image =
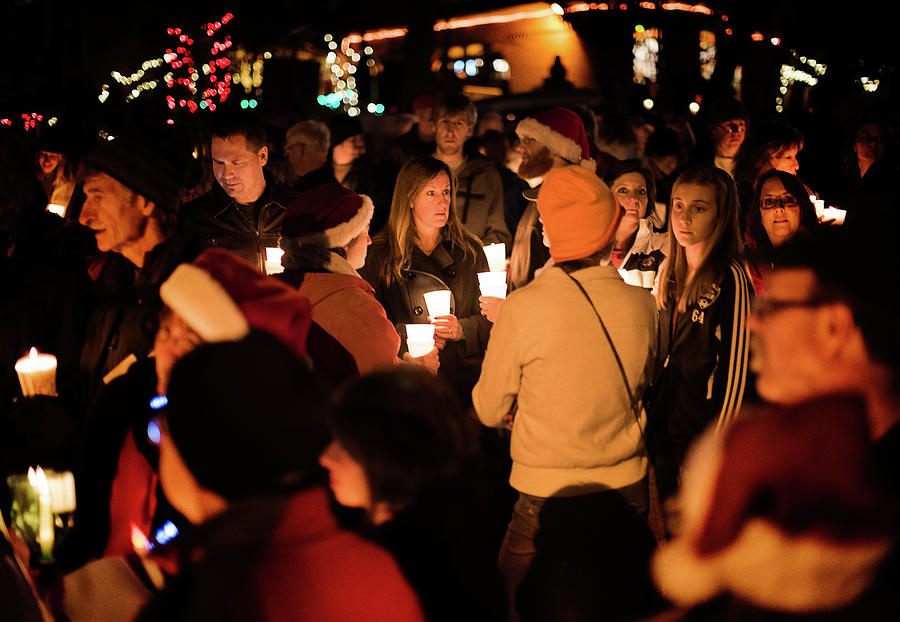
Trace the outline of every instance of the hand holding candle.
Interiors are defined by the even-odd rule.
[[[451,312],[451,290],[436,290],[424,293],[424,297],[429,316],[430,321],[439,316],[449,315]]]
[[[38,352],[36,348],[32,347],[28,355],[21,358],[16,362],[15,367],[24,397],[29,397],[39,395],[56,396],[56,378],[57,360],[54,355]]]
[[[479,302],[482,315],[488,319],[492,323],[494,323],[499,313],[500,308],[504,302],[503,298],[491,296],[479,296]]]
[[[822,216],[820,220],[824,223],[839,225],[843,225],[847,211],[829,205],[828,207],[824,207]]]
[[[434,338],[435,326],[431,324],[406,324],[407,340],[407,346],[410,356],[417,358],[421,357],[429,353],[435,346]]]
[[[455,315],[442,315],[433,318],[433,323],[435,327],[435,334],[437,338],[442,338],[451,341],[463,339],[464,335],[458,319]]]
[[[507,285],[506,278],[507,274],[504,270],[503,272],[479,272],[478,275],[480,289],[482,296],[488,296],[506,299]]]

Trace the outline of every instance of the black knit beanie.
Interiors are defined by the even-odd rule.
[[[185,463],[200,485],[230,500],[298,489],[310,484],[318,469],[318,456],[328,439],[323,413],[321,394],[307,365],[276,337],[261,331],[254,331],[242,340],[204,345],[184,357],[174,367],[169,388],[166,416],[171,437]]]
[[[363,128],[359,118],[341,115],[333,118],[330,123],[331,141],[332,148],[340,144],[349,138],[358,135],[363,134]]]
[[[109,175],[131,190],[151,200],[164,212],[174,213],[180,204],[180,187],[175,167],[171,160],[145,145],[128,137],[121,136],[110,140],[102,140],[82,159],[85,166]]]

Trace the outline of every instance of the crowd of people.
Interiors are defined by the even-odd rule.
[[[683,120],[644,124],[599,115],[580,105],[539,110],[508,127],[459,92],[416,97],[409,127],[377,148],[359,118],[305,119],[277,132],[248,111],[219,110],[191,147],[134,123],[103,133],[80,153],[58,128],[39,126],[36,140],[4,127],[0,171],[2,365],[0,599],[11,620],[61,620],[894,620],[900,613],[897,555],[900,491],[900,330],[890,297],[888,221],[898,206],[892,178],[898,169],[889,121],[864,116],[850,136],[837,191],[820,194],[799,175],[804,136],[784,123],[752,119],[738,99],[724,98],[708,107],[702,132]],[[74,475],[74,512],[55,511],[37,488],[10,512],[16,476],[36,467]],[[55,355],[55,382],[34,390],[17,364],[32,348]],[[479,284],[491,269],[485,245],[506,245],[506,295]],[[437,313],[429,293],[444,292],[450,305]],[[409,327],[429,330],[424,349]]]

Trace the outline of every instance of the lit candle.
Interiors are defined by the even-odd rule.
[[[484,296],[491,296],[505,299],[507,291],[506,271],[500,272],[479,272],[478,276],[481,294]]]
[[[284,250],[277,247],[266,247],[266,251],[265,270],[267,275],[270,275],[282,273],[284,270],[283,266],[281,262],[284,254]]]
[[[824,215],[824,200],[820,199],[814,199],[813,201],[817,218],[821,221]]]
[[[57,360],[54,355],[38,352],[36,348],[32,347],[28,355],[21,358],[16,362],[15,367],[21,387],[23,395],[27,397],[38,395],[56,396],[56,378]]]
[[[64,218],[66,212],[67,206],[51,203],[49,203],[46,208],[46,211],[54,214]]]
[[[39,465],[36,469],[29,467],[28,476],[29,482],[38,499],[39,505],[39,526],[37,540],[40,547],[42,557],[46,559],[52,558],[54,539],[53,515],[50,491],[46,476],[42,468]]]
[[[436,290],[434,291],[426,292],[424,296],[429,316],[432,321],[436,317],[450,314],[451,290]]]
[[[840,225],[844,223],[845,218],[847,211],[832,206],[824,207],[823,214],[823,222],[831,221],[831,224]]]
[[[407,340],[407,347],[411,356],[415,358],[421,357],[429,353],[434,347],[434,334],[435,326],[432,324],[406,324]]]
[[[490,271],[495,272],[505,271],[506,267],[505,243],[495,243],[483,247],[488,263]]]

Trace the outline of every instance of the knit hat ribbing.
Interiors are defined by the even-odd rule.
[[[555,262],[585,258],[602,249],[614,236],[622,215],[622,209],[617,203],[608,187],[592,172],[582,167],[571,165],[552,169],[544,175],[537,202],[538,211],[550,242],[550,253]]]
[[[174,213],[180,204],[180,188],[175,169],[169,160],[144,145],[121,135],[113,140],[101,140],[83,159],[84,165],[109,175],[134,192],[152,201],[164,212]]]

